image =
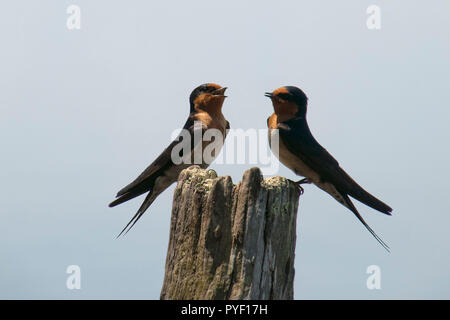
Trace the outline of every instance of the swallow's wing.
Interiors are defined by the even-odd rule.
[[[295,118],[279,124],[279,135],[288,150],[298,157],[313,170],[318,173],[322,180],[332,183],[336,188],[340,192],[346,195],[349,195],[367,205],[383,213],[389,214],[393,209],[367,192],[360,186],[340,167],[338,163],[329,152],[325,149],[315,140],[310,131],[307,123],[304,118]]]
[[[350,209],[358,219],[384,248],[389,252],[389,247],[370,227],[364,220],[350,200],[349,195],[379,211],[388,214],[393,210],[385,204],[368,193],[361,187],[341,168],[336,160],[315,140],[310,131],[305,119],[301,118],[295,118],[278,125],[280,138],[283,142],[288,150],[294,154],[313,170],[318,173],[322,180],[333,184],[344,200],[344,205]]]
[[[279,134],[280,138],[288,150],[302,160],[306,165],[319,174],[324,181],[332,182],[339,173],[339,164],[313,137],[304,118],[296,118],[283,122],[278,125]]]
[[[226,120],[226,127],[225,132],[224,141],[225,143],[225,140],[230,130],[230,125],[229,121]]]
[[[108,205],[113,207],[138,196],[152,189],[156,179],[158,177],[173,164],[171,157],[172,150],[174,146],[181,142],[182,138],[180,134],[136,179],[118,192],[116,197],[119,197]],[[183,129],[187,130],[193,137],[194,127],[194,120],[190,116],[184,125]]]

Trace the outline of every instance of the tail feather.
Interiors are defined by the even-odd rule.
[[[370,207],[383,213],[391,216],[392,208],[378,199],[373,196],[363,189],[362,188],[356,192],[349,192],[349,195],[353,197],[355,199],[365,204]]]
[[[159,194],[160,193],[156,194],[151,191],[149,193],[140,207],[136,213],[128,223],[122,230],[118,236],[116,238],[120,237],[122,234],[126,234],[130,231],[137,221],[141,218],[144,213],[153,202]]]
[[[365,221],[359,213],[354,205],[348,196],[348,195],[341,193],[346,203],[345,203],[348,208],[353,212],[358,219],[372,235],[383,247],[386,251],[390,252],[390,248],[389,247],[374,231]]]
[[[340,186],[339,188],[352,197],[357,200],[376,210],[377,210],[385,214],[390,215],[393,209],[389,206],[380,200],[375,197],[365,190],[359,185],[347,174],[342,170],[344,176],[345,186]]]
[[[132,192],[126,193],[122,195],[118,198],[116,199],[107,206],[111,207],[114,207],[129,200],[139,196],[148,191],[149,190],[141,190],[138,192]]]

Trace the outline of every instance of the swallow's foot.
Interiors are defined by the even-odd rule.
[[[295,186],[296,186],[300,196],[301,195],[304,193],[304,189],[301,185],[301,184],[305,184],[308,183],[306,184],[312,183],[306,178],[303,179],[296,182],[294,182]]]
[[[299,195],[303,195],[304,192],[304,188],[299,185],[300,184],[295,183],[295,185],[299,194]]]
[[[310,184],[311,182],[308,178],[304,178],[300,180],[294,183],[301,185],[299,184]]]

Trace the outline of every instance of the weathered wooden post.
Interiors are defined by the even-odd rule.
[[[235,186],[229,176],[220,177],[212,170],[204,170],[195,165],[181,172],[174,194],[169,245],[166,259],[165,276],[160,299],[293,299],[294,257],[296,238],[296,222],[299,194],[293,182],[281,177],[263,178],[258,168],[249,169],[244,173],[242,181]]]

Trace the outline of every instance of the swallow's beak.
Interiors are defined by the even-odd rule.
[[[216,89],[213,93],[213,95],[218,96],[222,96],[227,97],[224,94],[227,88],[228,87],[221,87],[223,88]]]
[[[274,94],[273,96],[273,93],[267,92],[264,94],[266,97],[273,98]]]

